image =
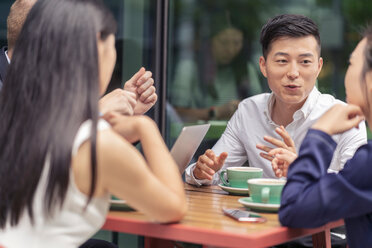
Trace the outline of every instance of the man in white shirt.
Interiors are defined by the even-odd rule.
[[[218,184],[219,180],[218,171],[233,166],[241,166],[247,161],[250,166],[263,168],[263,177],[270,178],[275,177],[270,161],[272,158],[266,153],[276,146],[297,152],[307,131],[314,122],[318,118],[333,105],[342,102],[329,95],[320,93],[315,86],[316,81],[322,67],[323,60],[320,56],[320,41],[318,29],[315,23],[307,17],[296,15],[279,15],[270,20],[263,27],[260,40],[262,45],[263,54],[259,61],[261,71],[266,78],[272,93],[261,94],[246,99],[240,103],[238,109],[230,120],[225,131],[222,136],[211,150],[207,150],[203,155],[199,157],[197,163],[190,165],[186,171],[186,181],[191,184],[198,185]],[[357,148],[366,142],[366,132],[365,125],[363,122],[359,128],[333,137],[338,144],[330,169],[334,171],[340,170],[348,159],[352,157]],[[259,144],[266,141],[266,145]],[[264,151],[260,153],[257,148]]]

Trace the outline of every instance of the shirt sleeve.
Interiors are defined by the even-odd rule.
[[[361,122],[358,129],[353,128],[348,131],[336,136],[338,137],[333,136],[332,138],[337,141],[337,147],[334,153],[333,159],[329,168],[329,171],[333,172],[337,172],[342,169],[347,161],[352,158],[356,150],[361,146],[367,143],[367,135],[365,123]]]
[[[281,205],[279,211],[279,220],[284,226],[310,228],[320,226],[328,222],[340,219],[358,216],[371,212],[372,206],[372,184],[370,180],[372,174],[372,170],[369,165],[372,158],[372,145],[367,144],[359,148],[352,159],[346,163],[344,169],[337,174],[330,174],[326,172],[331,160],[336,144],[330,136],[322,131],[310,129],[307,134],[301,146],[298,158],[290,166],[287,179],[287,183],[284,188],[282,194]]]
[[[232,166],[242,166],[247,160],[247,155],[243,145],[239,138],[239,133],[241,129],[240,124],[244,123],[242,119],[242,108],[238,108],[229,122],[224,132],[221,137],[217,142],[212,149],[214,153],[218,156],[223,152],[227,152],[228,155],[223,166],[220,170],[215,173],[212,180],[199,180],[194,177],[193,172],[195,168],[195,164],[190,165],[186,170],[185,177],[188,183],[200,186],[201,185],[209,185],[213,184],[215,185],[220,182],[219,175],[220,171]]]
[[[193,172],[195,168],[196,163],[194,163],[189,166],[188,167],[185,172],[185,178],[187,183],[198,186],[207,185],[211,185],[213,182],[213,180],[203,179],[205,180],[200,180],[196,178],[195,177],[193,173]]]

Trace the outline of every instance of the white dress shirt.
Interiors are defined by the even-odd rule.
[[[259,155],[261,151],[256,148],[256,144],[261,143],[272,147],[274,146],[262,140],[265,135],[271,136],[281,140],[281,137],[275,132],[275,128],[279,126],[271,118],[271,111],[274,100],[273,93],[264,93],[246,99],[241,102],[237,110],[228,123],[225,131],[212,149],[215,154],[218,155],[223,152],[227,152],[228,156],[221,170],[234,166],[242,166],[247,160],[249,166],[263,168],[263,178],[276,178],[270,162]],[[315,86],[302,108],[296,111],[293,116],[293,121],[285,127],[295,144],[297,153],[308,130],[317,119],[334,104],[346,104],[341,101],[328,94],[321,94]],[[342,134],[332,136],[338,145],[328,172],[336,172],[342,169],[346,161],[352,157],[356,149],[367,142],[365,122],[363,122],[359,125],[359,129],[354,128]],[[194,177],[193,173],[195,163],[189,166],[186,170],[186,181],[191,184],[198,185],[206,184],[204,185],[216,184],[220,182],[219,176],[219,172],[216,172],[212,180],[199,180]]]

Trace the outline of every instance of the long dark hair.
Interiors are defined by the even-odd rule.
[[[30,217],[33,222],[33,210],[32,205],[36,189],[48,157],[50,164],[45,195],[45,204],[46,214],[50,215],[55,206],[62,206],[68,189],[73,140],[79,127],[85,120],[92,119],[91,146],[91,184],[89,201],[93,195],[96,184],[96,127],[98,116],[99,82],[98,54],[97,49],[97,33],[102,40],[116,31],[116,23],[113,17],[100,0],[38,0],[28,16],[16,44],[12,60],[0,97],[0,228],[4,228],[10,217],[10,225],[16,225],[19,221],[22,212],[27,210]]]

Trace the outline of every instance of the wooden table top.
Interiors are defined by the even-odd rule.
[[[244,208],[237,200],[244,196],[237,196],[229,195],[217,186],[211,186],[198,188],[190,185],[185,184],[188,207],[188,211],[185,217],[179,223],[169,224],[160,224],[152,222],[149,218],[136,211],[110,211],[103,229],[160,238],[205,244],[207,245],[237,247],[244,247],[249,243],[251,247],[265,247],[286,242],[290,240],[324,231],[327,228],[342,225],[342,221],[331,223],[319,228],[313,229],[293,229],[281,226],[279,222],[277,213],[259,213],[268,220],[264,223],[250,223],[238,222],[223,214],[222,208]]]

